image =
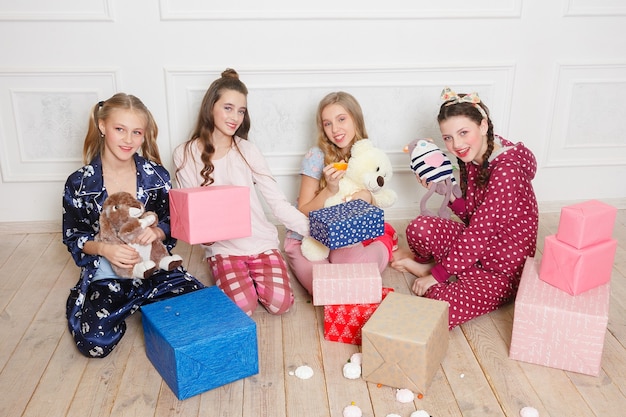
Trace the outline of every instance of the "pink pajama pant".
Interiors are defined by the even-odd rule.
[[[380,241],[376,241],[366,246],[359,244],[353,246],[331,250],[328,259],[315,262],[310,261],[303,256],[301,249],[302,240],[286,237],[284,245],[287,260],[294,274],[303,287],[307,290],[309,294],[312,294],[313,264],[318,263],[376,263],[381,273],[385,270],[389,262],[389,251],[386,245]]]
[[[523,266],[516,261],[507,263],[506,259],[498,260],[498,268],[484,268],[482,264],[494,264],[493,259],[500,253],[498,239],[494,239],[493,244],[484,251],[484,262],[480,261],[457,274],[456,279],[433,285],[423,296],[429,298],[449,302],[449,325],[450,329],[473,318],[487,313],[496,309],[510,301],[514,298]],[[459,243],[460,237],[465,227],[462,223],[437,217],[431,217],[419,216],[408,225],[406,231],[408,245],[414,254],[417,261],[425,263],[431,258],[437,263],[442,263],[452,248]]]
[[[294,296],[290,286],[289,277],[284,259],[278,250],[274,249],[257,255],[243,256],[231,256],[215,255],[207,259],[210,266],[217,286],[230,298],[249,316],[253,313],[259,301],[269,313],[278,315],[287,312],[294,302]]]

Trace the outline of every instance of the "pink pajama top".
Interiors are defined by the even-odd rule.
[[[268,209],[277,220],[288,228],[304,235],[308,235],[309,225],[308,218],[290,203],[279,187],[258,147],[249,141],[235,136],[236,148],[234,144],[224,157],[214,160],[213,185],[227,185],[246,186],[250,188],[250,200],[252,233],[250,237],[219,241],[209,246],[203,245],[207,257],[218,255],[230,255],[243,256],[259,254],[271,249],[278,249],[280,243],[276,226],[268,220],[259,195],[263,197]],[[204,166],[200,158],[201,154],[199,147],[195,144],[190,147],[191,151],[187,157],[184,166],[176,174],[177,185],[182,188],[199,187],[203,180],[200,173]],[[174,151],[173,157],[176,168],[183,164],[185,144],[181,144]]]

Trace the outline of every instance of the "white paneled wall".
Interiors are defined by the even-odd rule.
[[[459,92],[477,91],[491,110],[496,132],[514,141],[522,141],[534,151],[540,164],[535,186],[542,210],[554,210],[570,202],[596,198],[626,208],[626,129],[622,128],[626,109],[626,7],[618,0],[479,0],[425,1],[320,0],[305,3],[283,0],[220,2],[193,0],[134,1],[32,0],[17,2],[0,1],[0,222],[60,222],[62,185],[67,175],[81,165],[82,143],[91,106],[119,90],[139,96],[152,111],[160,127],[159,143],[166,166],[173,172],[170,156],[174,147],[187,139],[207,85],[226,67],[235,68],[249,88],[248,104],[252,120],[250,139],[261,147],[288,198],[295,199],[302,156],[315,140],[314,114],[318,101],[329,91],[344,90],[356,96],[363,107],[370,138],[390,155],[395,168],[392,185],[401,199],[386,212],[389,217],[414,217],[423,192],[412,176],[402,147],[415,137],[439,138],[436,117],[441,89],[448,84]]]

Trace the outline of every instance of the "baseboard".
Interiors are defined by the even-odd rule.
[[[540,213],[545,213],[560,212],[562,207],[582,202],[588,200],[579,200],[575,201],[561,201],[539,202],[538,204]],[[626,198],[621,199],[596,199],[617,208],[619,210],[626,209]]]
[[[0,222],[0,234],[15,234],[26,233],[30,234],[39,233],[57,233],[61,232],[61,223],[52,221],[30,221],[28,222]]]

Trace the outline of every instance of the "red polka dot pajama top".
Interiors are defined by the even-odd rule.
[[[515,144],[496,135],[495,141],[502,146],[489,157],[490,178],[485,188],[477,188],[476,181],[480,167],[474,163],[467,163],[468,184],[465,198],[458,198],[449,206],[463,222],[433,217],[418,216],[407,227],[407,241],[418,262],[436,261],[431,273],[439,283],[429,288],[424,296],[433,299],[447,301],[449,305],[449,327],[452,328],[475,317],[489,312],[514,299],[526,258],[535,254],[538,225],[538,208],[531,182],[535,175],[537,166],[535,156],[521,142]]]

